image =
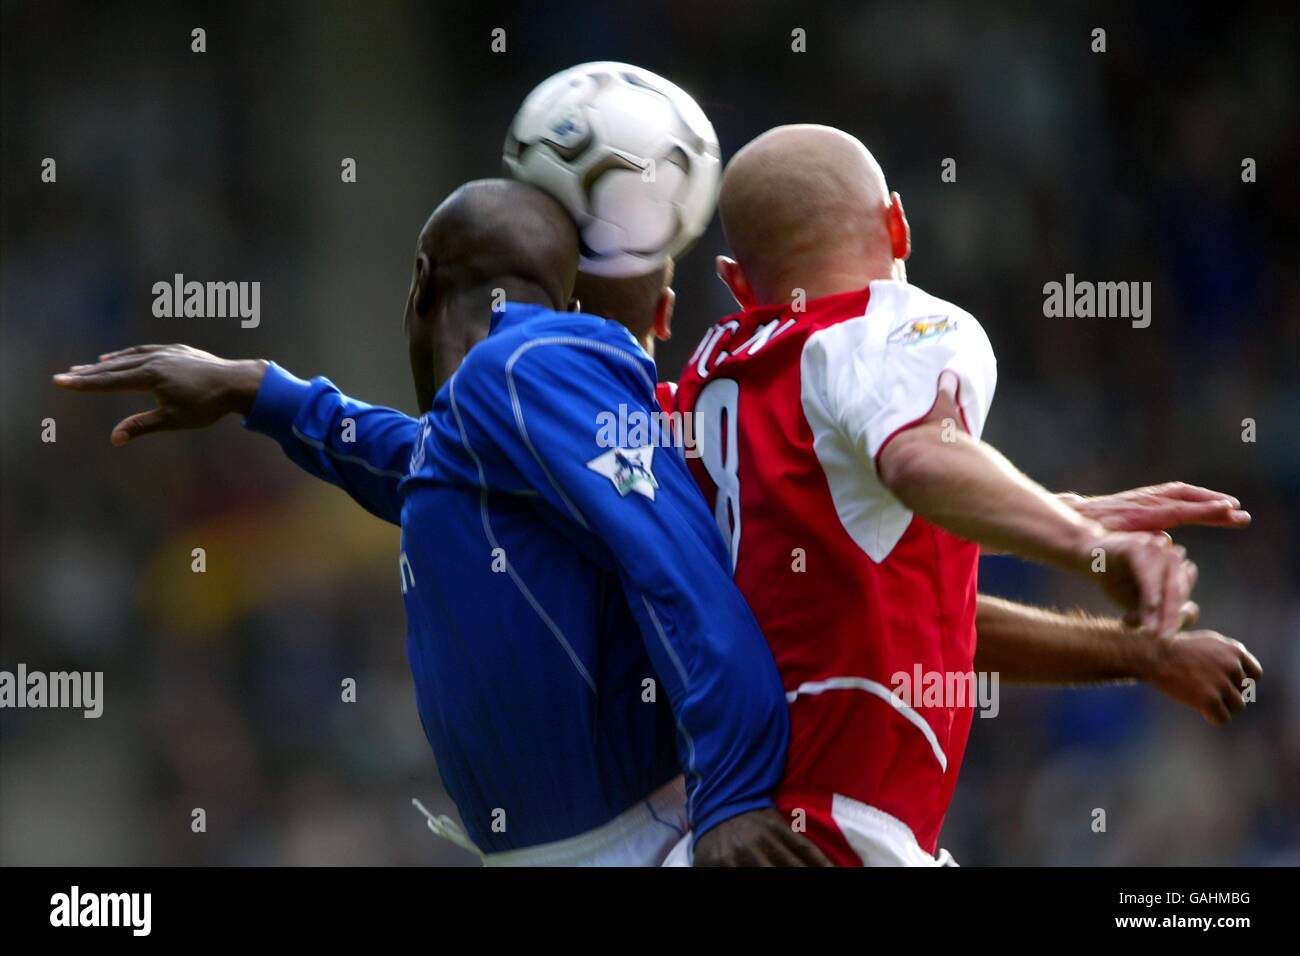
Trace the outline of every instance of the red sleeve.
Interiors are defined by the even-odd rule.
[[[677,384],[674,382],[661,382],[656,385],[656,397],[662,410],[666,414],[670,414],[674,411],[677,391]]]

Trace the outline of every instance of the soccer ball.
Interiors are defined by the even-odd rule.
[[[573,67],[547,79],[529,94],[513,120],[504,147],[504,165],[509,176],[538,186],[562,202],[579,226],[582,272],[607,277],[642,276],[661,266],[668,257],[681,255],[705,230],[716,208],[720,170],[720,150],[714,129],[696,102],[676,85],[642,68],[615,62],[594,62]]]

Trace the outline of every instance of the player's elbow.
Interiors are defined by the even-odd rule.
[[[924,425],[908,429],[893,437],[879,453],[877,461],[878,472],[881,480],[899,499],[905,501],[922,491],[934,480],[942,447],[937,430]]]

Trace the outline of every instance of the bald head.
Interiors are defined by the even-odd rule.
[[[570,296],[578,262],[578,232],[572,219],[558,202],[539,189],[520,182],[502,179],[485,179],[464,184],[440,204],[427,221],[419,237],[418,252],[429,259],[437,288],[452,292],[473,287],[499,279],[515,279],[535,284],[547,293],[552,308],[564,308]]]
[[[795,286],[811,294],[826,294],[830,286],[860,287],[873,278],[888,277],[897,256],[890,225],[891,198],[880,166],[860,140],[832,127],[804,124],[777,127],[762,134],[739,151],[727,165],[721,186],[720,215],[728,243],[761,302],[786,302]]]
[[[494,308],[505,302],[536,304],[563,311],[571,299],[578,263],[578,231],[570,216],[558,202],[532,185],[502,179],[471,181],[455,191],[437,207],[420,233],[406,313],[412,370],[421,411],[430,409],[436,389],[454,372],[470,348],[487,333]]]

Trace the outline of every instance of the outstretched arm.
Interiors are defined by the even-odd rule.
[[[1007,681],[1050,684],[1090,684],[1134,680],[1146,681],[1179,703],[1191,707],[1213,723],[1225,724],[1245,706],[1242,689],[1246,677],[1257,680],[1263,676],[1260,664],[1242,644],[1209,630],[1191,631],[1157,638],[1125,626],[1119,619],[1095,617],[1078,612],[1064,613],[1028,606],[982,594],[978,597],[976,670],[996,672]],[[1183,609],[1184,624],[1193,625],[1199,610],[1189,602]]]
[[[396,524],[400,519],[398,484],[405,474],[419,430],[419,421],[394,410],[372,406],[344,396],[325,378],[304,382],[265,360],[229,360],[183,345],[143,345],[104,355],[96,363],[77,366],[53,377],[56,384],[69,390],[95,392],[152,391],[158,407],[129,416],[114,427],[110,440],[117,446],[153,432],[206,428],[228,414],[243,414],[248,427],[278,440],[288,456],[308,472],[338,486],[374,514]]]
[[[268,368],[252,409],[246,415],[244,426],[277,440],[288,457],[309,473],[339,487],[370,512],[394,524],[400,524],[402,503],[398,485],[407,475],[414,447],[420,436],[420,421],[392,409],[371,405],[345,396],[327,379],[301,380],[272,363]]]
[[[996,361],[986,335],[973,317],[955,310],[941,316],[912,317],[915,311],[941,307],[924,299],[919,305],[894,289],[881,289],[880,320],[834,337],[812,337],[801,355],[805,413],[834,426],[893,496],[911,511],[957,535],[984,546],[1052,564],[1090,578],[1152,633],[1173,635],[1196,575],[1193,567],[1166,535],[1106,530],[1100,523],[1046,492],[980,438],[996,382]]]
[[[992,447],[953,426],[962,416],[950,393],[941,389],[929,414],[918,423],[895,434],[878,450],[876,462],[881,481],[911,510],[955,534],[991,548],[1009,552],[1092,577],[1112,599],[1131,612],[1150,633],[1171,635],[1178,630],[1181,610],[1195,581],[1195,568],[1165,535],[1110,531],[1055,498],[1025,476]]]

